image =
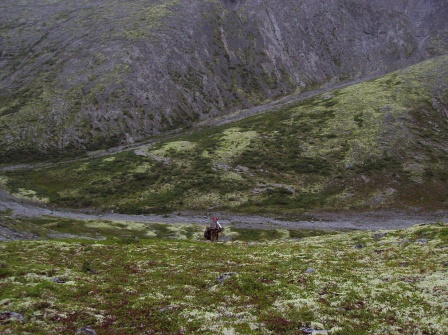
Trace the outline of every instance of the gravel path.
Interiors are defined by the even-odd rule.
[[[401,229],[417,224],[426,224],[438,222],[448,222],[448,210],[443,210],[432,212],[420,212],[416,210],[407,212],[401,211],[390,211],[330,213],[306,213],[307,220],[302,219],[294,220],[283,220],[265,216],[232,214],[226,213],[219,216],[221,223],[225,226],[233,226],[238,228],[267,229],[283,228],[290,229],[364,230]],[[73,210],[53,209],[28,201],[15,198],[3,190],[0,190],[0,211],[12,211],[12,215],[22,217],[40,217],[45,216],[83,220],[104,220],[128,222],[177,224],[208,224],[210,216],[188,213],[184,213],[180,215],[130,215],[114,213],[87,213]]]

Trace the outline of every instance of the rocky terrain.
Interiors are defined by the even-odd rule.
[[[301,92],[375,74],[381,74],[446,52],[448,43],[448,4],[442,0],[377,0],[285,1],[277,2],[257,0],[147,1],[140,0],[129,2],[113,0],[78,1],[62,0],[17,1],[5,0],[0,6],[1,17],[0,64],[0,157],[2,161],[20,161],[76,153],[144,140],[167,130],[184,128],[205,120],[263,103],[297,91]]]

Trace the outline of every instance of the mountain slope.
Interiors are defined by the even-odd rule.
[[[441,0],[352,1],[348,0],[270,2],[258,0],[174,1],[134,1],[98,0],[94,1],[44,0],[33,2],[5,0],[2,4],[0,83],[0,146],[4,160],[20,160],[82,151],[142,140],[164,131],[187,126],[195,122],[258,104],[298,90],[308,90],[320,85],[386,72],[447,51],[448,4]]]
[[[181,136],[167,138],[152,146],[145,146],[110,156],[61,164],[37,169],[3,172],[1,181],[12,193],[46,201],[61,206],[86,208],[91,207],[127,213],[158,213],[187,210],[207,211],[212,210],[252,213],[266,213],[299,214],[309,210],[325,210],[354,209],[358,210],[407,208],[438,209],[447,208],[448,190],[448,134],[446,130],[448,126],[448,54],[389,74],[380,78],[313,97],[288,107],[224,125],[207,128]]]

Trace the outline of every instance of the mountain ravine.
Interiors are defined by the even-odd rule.
[[[446,52],[448,48],[448,3],[444,0],[307,0],[295,1],[229,0],[165,1],[143,0],[129,1],[107,0],[38,0],[31,2],[23,0],[3,0],[0,6],[1,57],[0,64],[0,159],[4,162],[40,158],[51,155],[80,152],[143,140],[168,130],[188,127],[196,122],[259,104],[298,91],[304,91],[374,74],[381,74]]]

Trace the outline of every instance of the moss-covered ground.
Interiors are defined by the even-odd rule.
[[[135,233],[140,227],[107,223],[77,222],[82,234],[88,234],[86,227],[100,231],[104,235],[108,226],[114,225],[114,233],[105,240],[83,240],[79,239],[0,242],[0,311],[20,313],[24,320],[12,320],[2,315],[0,334],[74,334],[78,328],[89,326],[99,334],[300,334],[307,328],[327,334],[448,334],[447,302],[448,230],[448,224],[418,225],[405,230],[348,232],[297,239],[279,232],[274,239],[247,235],[245,240],[232,239],[225,242],[209,243],[168,234],[137,239],[123,237],[131,231]],[[28,224],[57,228],[58,220],[42,219]],[[167,226],[160,225],[150,228],[154,231],[172,230]],[[76,222],[60,221],[60,229]]]

